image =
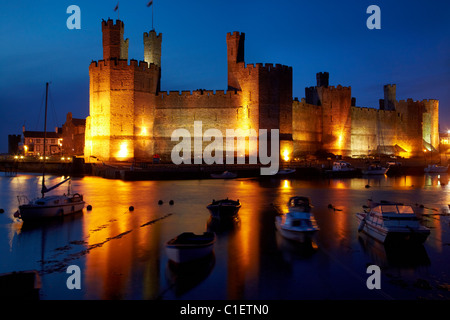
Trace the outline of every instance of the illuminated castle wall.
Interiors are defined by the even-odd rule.
[[[244,59],[245,34],[237,32],[227,34],[228,89],[224,90],[169,91],[161,92],[161,58],[162,34],[157,34],[154,30],[144,33],[144,61],[128,60],[128,39],[124,40],[124,23],[119,20],[102,21],[103,43],[103,60],[92,62],[89,68],[90,80],[90,112],[86,122],[85,147],[85,160],[90,161],[93,157],[105,161],[150,161],[154,154],[159,154],[163,160],[170,160],[170,153],[177,142],[171,141],[172,131],[183,128],[193,133],[194,121],[202,121],[204,131],[213,127],[224,133],[229,129],[280,129],[280,154],[291,157],[322,150],[343,155],[367,154],[369,150],[375,150],[380,146],[395,146],[406,151],[404,155],[418,154],[423,148],[423,139],[434,146],[438,146],[438,100],[411,101],[395,101],[395,86],[385,86],[385,99],[380,102],[380,109],[361,108],[354,106],[350,87],[328,86],[328,73],[317,73],[317,86],[305,89],[305,99],[292,101],[292,67],[276,64],[245,64]]]
[[[305,89],[305,99],[293,102],[293,128],[294,156],[299,156],[306,153],[313,153],[321,149],[336,154],[347,156],[356,156],[381,153],[397,155],[407,157],[422,155],[425,147],[428,151],[437,149],[439,145],[439,100],[431,100],[413,101],[412,99],[396,101],[396,85],[384,85],[384,99],[381,99],[379,109],[357,107],[351,93],[351,87],[333,86],[328,86],[329,78],[328,73],[317,73],[317,86]]]
[[[225,135],[226,129],[254,129],[257,133],[260,128],[269,129],[280,129],[283,146],[292,148],[292,67],[268,64],[245,64],[243,60],[245,34],[237,32],[227,34],[229,87],[227,91],[221,90],[174,91],[164,92],[160,91],[162,34],[157,35],[153,30],[144,34],[144,61],[127,60],[128,41],[123,39],[124,24],[120,21],[102,21],[103,43],[103,60],[92,62],[89,68],[90,78],[90,114],[86,122],[85,157],[88,162],[93,157],[106,161],[127,161],[133,159],[137,161],[150,161],[154,154],[158,154],[165,160],[170,160],[170,154],[173,148],[178,142],[171,141],[172,132],[176,129],[184,128],[193,133],[194,121],[202,121],[204,131],[211,128],[219,129]]]

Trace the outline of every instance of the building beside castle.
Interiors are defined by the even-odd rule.
[[[244,58],[245,33],[227,33],[228,90],[161,91],[161,59],[162,35],[153,31],[143,33],[144,49],[144,61],[128,60],[128,39],[124,39],[124,23],[119,20],[102,20],[103,44],[103,60],[93,61],[89,67],[90,83],[90,105],[86,125],[84,154],[87,162],[94,158],[106,161],[151,161],[154,154],[160,155],[163,161],[170,161],[170,155],[177,141],[171,141],[172,131],[183,128],[192,133],[195,121],[202,121],[203,131],[213,128],[225,133],[227,129],[253,129],[257,132],[261,129],[280,129],[280,157],[290,158],[323,150],[338,155],[348,156],[365,155],[374,151],[395,154],[408,157],[422,154],[424,146],[431,149],[439,146],[438,117],[438,100],[411,101],[396,101],[396,85],[386,85],[379,109],[356,107],[351,94],[351,87],[329,86],[329,73],[317,73],[317,86],[305,88],[305,97],[300,101],[292,96],[292,67],[276,64],[246,64]]]

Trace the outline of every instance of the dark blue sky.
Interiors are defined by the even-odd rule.
[[[315,73],[325,71],[330,72],[330,85],[350,86],[358,106],[378,108],[378,99],[383,98],[383,84],[397,83],[397,99],[440,99],[441,131],[450,127],[450,1],[367,1],[363,0],[347,1],[326,0],[318,1],[303,1],[229,0],[225,1],[199,0],[154,0],[155,31],[163,33],[162,60],[162,90],[194,90],[199,88],[223,90],[227,88],[226,33],[233,31],[246,32],[245,63],[280,63],[293,67],[293,96],[304,98],[304,87],[315,85]],[[0,120],[0,152],[7,152],[7,134],[20,134],[24,123],[28,130],[43,130],[43,98],[46,82],[51,81],[51,99],[49,107],[49,127],[61,126],[64,122],[67,112],[71,111],[76,118],[85,118],[89,111],[89,79],[88,68],[91,61],[102,59],[102,47],[101,20],[109,18],[117,19],[116,0],[100,1],[35,1],[2,1],[0,12]],[[151,8],[145,7],[148,0],[130,1],[121,0],[120,5],[120,18],[125,24],[125,37],[130,39],[129,58],[143,60],[143,32],[151,30]],[[381,30],[368,30],[366,9],[371,3],[381,7]],[[68,30],[66,26],[68,15],[65,10],[73,3],[81,8],[81,30]]]

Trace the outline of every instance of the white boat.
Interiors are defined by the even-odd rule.
[[[35,221],[48,218],[58,217],[69,214],[80,212],[84,207],[85,203],[83,200],[83,196],[77,193],[71,195],[70,184],[70,177],[52,187],[48,188],[45,185],[45,165],[46,133],[47,113],[48,91],[48,82],[46,86],[45,113],[44,130],[44,155],[43,153],[44,169],[42,179],[42,186],[41,191],[42,197],[30,201],[25,197],[18,196],[19,204],[19,208],[15,215],[16,217],[20,218],[24,221]],[[69,185],[68,194],[47,196],[45,194],[58,187],[69,180]],[[27,199],[27,203],[22,203],[22,199]]]
[[[424,243],[431,231],[426,227],[421,225],[411,206],[399,203],[383,201],[380,203],[374,203],[370,200],[370,204],[365,211],[356,214],[359,221],[358,231],[363,232],[383,243]]]
[[[356,171],[356,168],[354,167],[349,163],[345,161],[339,160],[341,161],[334,161],[333,164],[332,171],[335,172],[352,172]]]
[[[315,240],[315,236],[319,228],[313,214],[311,212],[312,207],[307,197],[291,197],[288,203],[288,212],[280,216],[276,216],[275,222],[276,228],[282,236],[288,239],[300,242],[306,242]]]
[[[427,173],[447,173],[448,171],[448,165],[446,166],[440,166],[435,164],[431,164],[424,168],[424,172]]]
[[[370,164],[367,169],[362,171],[363,174],[366,175],[385,175],[388,170],[388,168],[375,164]]]
[[[237,175],[238,174],[227,171],[222,172],[224,173],[218,174],[213,174],[209,175],[213,178],[218,179],[232,179],[237,177]]]
[[[353,176],[358,174],[362,172],[361,171],[353,166],[348,162],[340,160],[333,162],[333,165],[331,170],[326,170],[325,173],[326,173],[333,176]]]
[[[82,194],[75,193],[77,194],[45,196],[31,201],[25,204],[19,205],[19,208],[17,217],[21,218],[24,221],[35,221],[47,218],[59,217],[70,214],[82,211],[85,205]]]
[[[201,235],[198,235],[191,232],[185,232],[170,240],[166,244],[166,252],[168,257],[170,261],[177,263],[184,263],[193,261],[201,259],[206,257],[213,253],[214,245],[216,238],[215,233],[211,232],[205,232]]]

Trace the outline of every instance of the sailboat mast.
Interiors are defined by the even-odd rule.
[[[46,136],[47,120],[47,116],[48,96],[48,88],[49,84],[47,81],[46,85],[46,89],[45,106],[44,128],[44,138],[43,149],[44,147],[43,154],[43,170],[42,183],[42,187],[41,192],[43,198],[44,196],[46,187],[45,186],[45,171],[46,151]]]

